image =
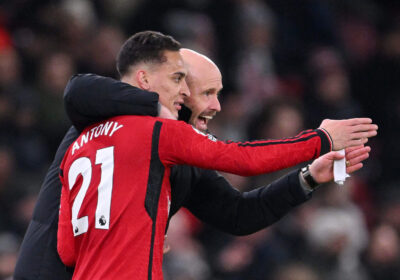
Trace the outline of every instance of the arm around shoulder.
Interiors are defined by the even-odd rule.
[[[64,103],[67,114],[71,121],[77,129],[81,131],[86,126],[113,116],[122,115],[143,115],[158,116],[158,93],[145,91],[114,79],[93,74],[77,74],[72,77],[65,88],[64,95]]]

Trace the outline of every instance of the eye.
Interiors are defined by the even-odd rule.
[[[174,82],[179,83],[181,82],[184,76],[182,75],[178,75],[174,76],[173,80],[174,78]]]
[[[213,93],[212,92],[211,90],[208,90],[203,93],[203,94],[208,97],[209,96]]]

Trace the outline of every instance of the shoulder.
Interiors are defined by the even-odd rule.
[[[154,124],[157,120],[155,117],[147,116],[127,115],[121,115],[123,116],[118,116],[107,119],[92,125],[86,128],[84,131],[89,131],[94,128],[106,123],[110,124],[111,123],[116,124],[120,124],[126,126],[141,126],[145,127],[146,125],[150,125]]]
[[[183,121],[174,120],[168,119],[164,119],[157,117],[156,120],[161,123],[163,127],[167,127],[169,129],[174,129],[184,131],[185,133],[189,132],[199,134],[205,136],[207,136],[207,134],[202,132],[195,128],[191,125]]]
[[[154,117],[155,121],[160,125],[162,130],[167,130],[171,132],[177,133],[186,132],[189,130],[193,131],[192,126],[182,121],[175,120],[169,119],[165,119],[157,117]]]
[[[158,117],[154,117],[155,120],[169,126],[191,126],[189,125],[183,121],[175,120],[171,119],[167,119]]]

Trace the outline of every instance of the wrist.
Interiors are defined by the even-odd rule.
[[[301,183],[303,183],[305,187],[312,191],[316,189],[320,184],[315,180],[310,171],[310,165],[306,165],[308,166],[302,168],[299,173],[299,175]]]
[[[317,129],[317,132],[321,140],[321,148],[320,155],[322,155],[331,152],[333,149],[333,141],[331,136],[326,129],[320,127],[320,128]]]

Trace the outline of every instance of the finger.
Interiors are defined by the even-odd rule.
[[[362,168],[363,166],[363,164],[362,163],[358,163],[358,164],[351,166],[347,167],[346,170],[347,173],[350,174]]]
[[[335,151],[328,153],[327,154],[322,157],[324,157],[329,160],[339,160],[344,158],[345,156],[338,152],[333,152]]]
[[[371,130],[373,131],[360,132],[356,132],[351,134],[351,139],[354,139],[369,138],[377,135],[377,131],[375,130]]]
[[[369,153],[371,150],[371,148],[367,146],[367,147],[362,148],[352,151],[348,153],[346,153],[346,160],[351,160],[365,153]]]
[[[372,119],[368,118],[352,118],[354,119],[349,119],[349,124],[351,125],[366,124],[370,124],[372,123]]]
[[[349,147],[345,149],[346,154],[350,153],[355,150],[359,149],[364,148],[364,145],[356,145],[358,146]]]
[[[351,159],[347,159],[348,165],[349,167],[353,165],[357,164],[363,161],[369,157],[369,153],[364,153],[362,154],[361,154]]]
[[[347,148],[346,151],[346,156],[350,155],[354,153],[360,153],[362,151],[369,151],[367,152],[371,151],[371,147],[370,146],[366,146],[362,145],[360,146],[356,146]]]
[[[378,126],[375,124],[357,124],[359,125],[354,125],[350,128],[355,132],[359,132],[374,131],[378,130]]]

